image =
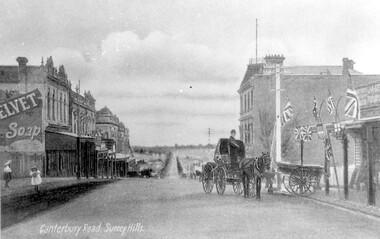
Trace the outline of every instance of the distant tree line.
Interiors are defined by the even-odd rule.
[[[144,146],[135,146],[134,145],[133,150],[135,153],[146,154],[150,155],[157,154],[159,155],[164,154],[175,149],[214,149],[216,145],[212,144],[202,145],[203,144],[195,145],[181,145],[175,144],[173,148],[173,146],[156,146],[152,147]]]

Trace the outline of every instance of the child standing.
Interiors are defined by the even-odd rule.
[[[12,171],[10,167],[11,160],[9,160],[9,161],[5,163],[5,167],[3,173],[3,178],[5,181],[5,188],[9,188],[9,183],[12,179]]]
[[[39,191],[38,186],[39,185],[42,183],[42,180],[40,175],[41,173],[37,168],[36,166],[32,166],[31,169],[30,176],[32,177],[31,180],[31,184],[35,186],[35,190],[38,192]]]

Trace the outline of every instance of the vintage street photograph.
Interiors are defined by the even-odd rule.
[[[275,239],[380,238],[380,2],[373,0],[300,1],[216,0],[1,0],[0,5],[0,95],[1,239],[42,238],[113,238],[223,238]]]

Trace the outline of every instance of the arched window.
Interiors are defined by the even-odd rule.
[[[253,107],[253,102],[254,104],[253,99],[253,88],[251,91],[251,107]]]
[[[52,118],[55,122],[55,100],[56,102],[55,97],[55,90],[53,90],[52,103]]]
[[[249,103],[251,102],[250,97],[251,99],[251,94],[252,93],[248,92],[248,100],[247,105],[248,111],[251,107]]]
[[[63,105],[62,96],[62,92],[60,95],[59,105],[60,103],[59,110],[59,119],[61,122],[63,118],[62,115]]]
[[[49,121],[51,117],[50,113],[51,115],[51,101],[50,88],[48,88],[47,99],[47,118]]]
[[[245,94],[244,97],[244,111],[247,111],[247,94]]]
[[[64,117],[64,121],[66,124],[66,112],[67,108],[66,101],[66,96],[64,96],[64,113],[63,111]]]

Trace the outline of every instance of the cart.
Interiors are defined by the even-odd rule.
[[[222,196],[225,191],[227,183],[228,184],[232,185],[234,193],[237,195],[243,194],[243,187],[241,173],[239,167],[231,164],[230,152],[230,148],[229,143],[227,138],[223,138],[218,141],[215,152],[213,160],[215,162],[209,162],[203,165],[201,179],[204,191],[207,194],[211,193],[215,184],[217,193]],[[245,156],[245,151],[244,144],[241,140],[236,140],[239,146],[238,153],[238,159],[243,159]],[[250,181],[250,195],[255,193],[254,187],[254,183]]]
[[[277,162],[277,168],[278,172],[282,173],[283,175],[282,181],[285,188],[289,193],[298,195],[303,196],[309,196],[315,193],[318,188],[320,188],[319,184],[324,170],[322,166],[310,165],[305,165],[301,164],[301,165],[294,164],[281,162]]]

